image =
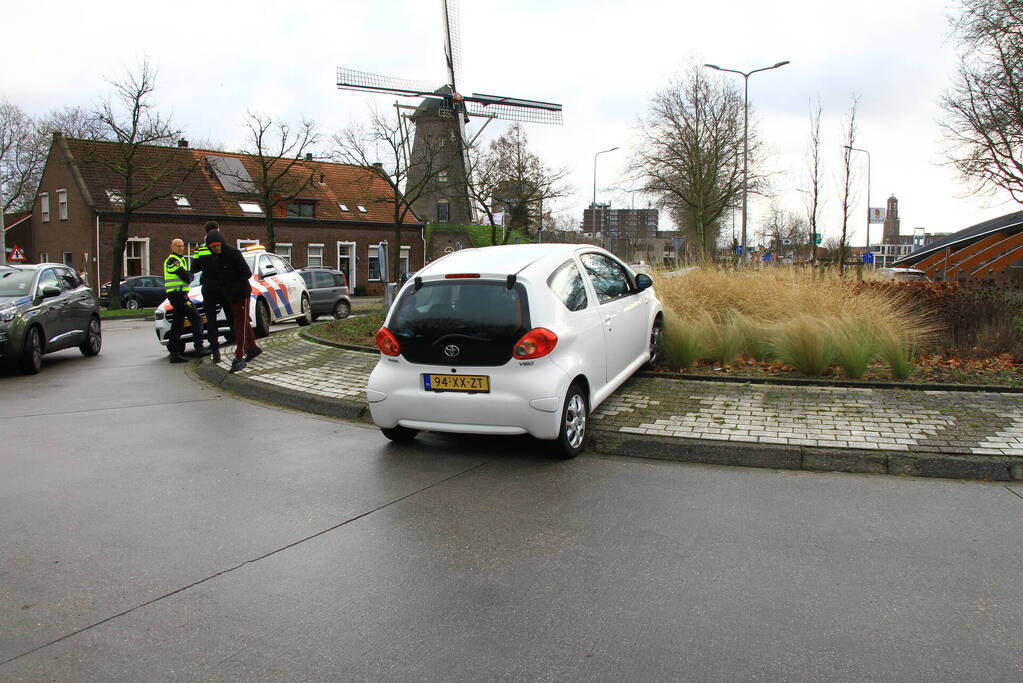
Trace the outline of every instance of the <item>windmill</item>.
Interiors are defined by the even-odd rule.
[[[494,119],[558,125],[562,124],[562,105],[553,103],[478,93],[463,96],[456,87],[461,80],[461,54],[457,0],[441,0],[444,29],[444,50],[446,62],[446,83],[439,88],[413,80],[383,76],[341,67],[337,68],[337,88],[423,99],[411,117],[416,127],[409,171],[409,184],[422,181],[414,174],[432,171],[437,174],[434,191],[424,192],[412,207],[421,219],[433,222],[471,223],[473,218],[472,203],[467,186],[469,143],[465,127],[472,116],[486,119],[484,126]]]

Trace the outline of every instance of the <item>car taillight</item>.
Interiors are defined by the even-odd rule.
[[[555,348],[558,340],[557,335],[545,328],[534,328],[525,334],[513,347],[513,356],[517,359],[523,360],[537,358],[547,355]]]
[[[376,344],[381,353],[390,356],[398,356],[400,353],[400,347],[397,341],[391,332],[385,327],[381,327],[378,331],[376,337]]]

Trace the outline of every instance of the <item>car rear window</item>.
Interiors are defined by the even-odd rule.
[[[405,357],[412,362],[432,363],[450,363],[441,354],[445,344],[454,343],[463,346],[458,363],[464,365],[499,365],[510,360],[513,345],[530,327],[528,304],[524,287],[520,283],[509,289],[504,281],[468,280],[444,280],[425,283],[417,292],[412,288],[406,289],[396,304],[395,312],[388,327],[397,338]]]

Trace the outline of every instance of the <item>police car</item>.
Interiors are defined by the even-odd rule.
[[[288,262],[276,254],[270,253],[261,245],[252,245],[243,250],[244,257],[253,274],[250,278],[251,295],[249,307],[250,318],[257,339],[269,335],[271,323],[294,321],[303,326],[312,323],[310,299],[303,279]],[[166,298],[154,311],[156,335],[161,344],[166,345],[174,314],[173,308]],[[203,298],[198,273],[190,284],[188,295],[190,300],[201,310]],[[224,337],[230,332],[224,312],[217,306],[217,322],[220,336]],[[182,343],[192,341],[191,324],[186,318],[181,336]]]

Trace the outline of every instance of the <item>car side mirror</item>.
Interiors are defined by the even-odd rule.
[[[638,274],[636,277],[636,285],[638,291],[642,291],[652,286],[653,282],[652,278],[645,274]]]
[[[49,298],[57,296],[61,294],[60,288],[52,286],[45,286],[42,290],[42,298]]]
[[[267,277],[272,276],[277,274],[277,270],[272,267],[268,267],[263,270],[263,278]]]

